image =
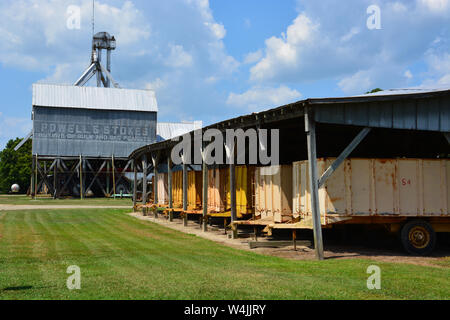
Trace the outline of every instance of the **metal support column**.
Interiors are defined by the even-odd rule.
[[[115,172],[115,159],[113,154],[112,159],[112,169],[113,185],[113,194],[115,200],[116,193],[116,189]]]
[[[158,164],[158,155],[152,154],[152,159],[154,175],[154,185],[152,186],[153,188],[154,204],[157,205],[158,203],[158,172],[157,168]],[[156,213],[155,216],[156,218]]]
[[[110,163],[108,159],[107,162],[107,171],[106,175],[107,173],[106,180],[106,193],[107,193],[109,197],[111,193],[110,192]]]
[[[35,197],[36,190],[35,187],[36,182],[35,181],[36,173],[35,175],[36,168],[36,164],[35,162],[36,160],[34,156],[32,156],[32,164],[31,181],[31,196],[34,197]]]
[[[173,207],[173,202],[172,183],[172,162],[169,154],[167,163],[168,165],[168,197],[169,202],[168,204],[170,209],[174,208]]]
[[[53,169],[54,171],[54,177],[53,181],[54,191],[53,198],[56,199],[58,194],[59,186],[59,181],[57,177],[59,166],[59,159],[54,160],[56,161]]]
[[[111,72],[111,49],[107,49],[107,70],[110,74]],[[109,78],[110,77],[106,77],[106,81],[107,87],[110,87],[111,82]]]
[[[135,208],[137,203],[137,164],[135,159],[133,159],[133,170],[134,174],[133,187],[133,208]]]
[[[82,157],[80,154],[79,159],[79,172],[80,190],[80,199],[83,200],[83,174],[84,170],[83,169],[83,164]]]
[[[101,81],[102,76],[102,72],[100,67],[101,61],[102,50],[100,49],[98,49],[97,52],[97,62],[98,60],[97,67],[97,87],[101,87],[102,83],[102,79]]]
[[[143,187],[142,188],[142,202],[144,206],[147,202],[147,156],[145,155],[143,155],[142,164],[142,169],[143,173],[142,182]]]
[[[183,154],[183,182],[182,186],[183,196],[183,211],[187,211],[188,205],[188,198],[187,200],[188,194],[188,173],[186,161],[186,160]],[[184,212],[184,216],[183,223],[184,221],[184,226],[187,226],[187,214],[188,213]]]
[[[309,177],[311,196],[311,204],[313,219],[314,242],[316,258],[319,260],[324,260],[321,220],[319,204],[318,189],[317,159],[316,152],[316,130],[315,121],[311,110],[307,108],[305,111],[305,130],[307,137],[308,155],[309,173]]]
[[[202,227],[203,232],[207,232],[208,206],[208,169],[206,161],[205,147],[203,150],[202,177],[202,181],[203,179],[202,188],[202,211],[203,216]]]

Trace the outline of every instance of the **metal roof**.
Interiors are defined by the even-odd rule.
[[[197,130],[202,128],[202,121],[196,121],[192,122],[173,123],[165,122],[157,122],[157,142],[158,142],[174,138],[175,137],[183,135],[192,131]]]
[[[436,89],[392,90],[359,96],[330,98],[310,98],[260,112],[249,114],[226,120],[204,127],[203,131],[213,128],[221,130],[254,127],[304,117],[305,107],[311,107],[314,111],[315,122],[341,125],[364,126],[379,128],[431,131],[446,133],[450,133],[450,89]],[[162,141],[134,150],[128,158],[135,158],[147,152],[169,148],[177,143],[172,141]]]
[[[93,87],[84,87],[68,85],[33,84],[33,91],[32,106],[63,108],[74,108],[104,110],[138,111],[149,112],[157,112],[158,109],[156,97],[154,91],[148,90],[138,90],[111,88]]]

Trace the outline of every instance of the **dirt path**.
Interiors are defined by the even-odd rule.
[[[131,206],[113,206],[91,205],[84,206],[76,205],[10,205],[0,204],[0,211],[11,211],[26,210],[59,209],[129,209]]]
[[[186,228],[180,219],[175,219],[172,223],[162,217],[155,219],[154,217],[144,216],[140,213],[130,213],[129,215],[139,219],[153,222],[181,232],[192,234],[224,245],[243,250],[284,258],[295,260],[315,260],[315,253],[313,247],[297,246],[297,251],[294,251],[294,245],[280,248],[262,248],[250,249],[248,242],[255,240],[251,238],[244,238],[232,239],[224,234],[224,230],[208,226],[208,232],[203,232],[198,224],[190,220]],[[379,249],[363,247],[352,244],[348,245],[342,245],[326,244],[324,248],[324,255],[326,259],[368,259],[376,261],[394,263],[406,263],[423,266],[441,268],[449,268],[438,263],[441,261],[447,261],[450,256],[450,250],[439,251],[430,257],[420,257],[410,256],[403,252],[396,249]],[[258,238],[258,241],[268,241],[263,238]]]

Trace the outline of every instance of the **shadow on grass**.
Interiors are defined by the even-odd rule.
[[[20,286],[16,287],[8,287],[3,289],[3,291],[16,291],[29,290],[33,288],[32,286]]]

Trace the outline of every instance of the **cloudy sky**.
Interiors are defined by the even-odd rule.
[[[113,54],[112,74],[123,88],[155,89],[159,105],[159,121],[202,120],[206,124],[311,97],[323,97],[361,94],[373,88],[438,87],[450,87],[450,0],[407,0],[403,1],[351,0],[342,1],[332,0],[311,1],[307,0],[169,0],[165,1],[147,0],[95,0],[95,31],[107,31],[117,38],[117,49]],[[10,138],[23,137],[31,128],[31,86],[33,82],[61,83],[72,84],[90,63],[92,0],[0,0],[0,149]],[[368,29],[367,21],[374,23],[372,12],[366,12],[370,5],[376,5],[380,10],[380,29]],[[80,28],[70,28],[72,20],[68,9],[72,4],[81,9]]]

